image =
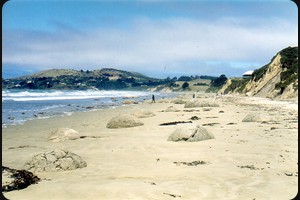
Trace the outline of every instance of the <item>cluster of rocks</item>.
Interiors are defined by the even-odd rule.
[[[78,155],[74,153],[65,150],[57,149],[49,150],[45,152],[41,153],[35,155],[27,161],[25,163],[22,170],[11,169],[7,167],[2,166],[2,191],[6,192],[16,190],[22,189],[27,187],[31,184],[37,183],[40,179],[35,175],[31,172],[53,172],[70,170],[74,170],[78,168],[82,168],[87,166],[87,163]],[[78,139],[83,137],[76,131],[72,129],[66,128],[59,128],[58,130],[52,131],[48,137],[48,141],[55,142],[62,142],[68,140],[73,140]],[[18,146],[17,148],[22,148],[27,146]]]
[[[54,149],[35,155],[24,164],[24,170],[13,170],[2,166],[2,176],[11,173],[13,174],[8,177],[16,177],[19,179],[4,183],[2,187],[3,191],[9,191],[24,188],[33,183],[37,183],[40,179],[31,172],[54,172],[70,170],[87,167],[87,163],[78,155],[69,151],[60,149]],[[159,125],[175,125],[180,124],[170,135],[167,140],[170,141],[177,142],[181,141],[192,142],[214,139],[214,135],[202,126],[195,124],[191,121],[177,121],[173,122],[165,123]],[[137,118],[146,118],[156,116],[153,112],[146,110],[140,110],[131,114],[123,114],[116,116],[109,120],[106,127],[110,129],[126,128],[140,126],[145,124]],[[80,135],[78,131],[68,128],[59,128],[59,129],[52,131],[49,135],[47,139],[52,142],[64,142],[68,140],[74,140],[85,137]],[[184,108],[201,107],[216,107],[220,105],[208,102],[191,101],[187,102],[181,99],[176,99],[171,103],[181,104],[185,104]],[[173,162],[176,164],[181,164],[189,166],[195,166],[206,163],[203,161],[194,161],[189,163],[185,162]],[[178,112],[180,110],[173,106],[171,106],[162,112]],[[199,120],[200,118],[194,115],[190,120]],[[134,101],[128,100],[128,104]]]

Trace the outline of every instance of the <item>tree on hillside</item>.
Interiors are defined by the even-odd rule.
[[[178,81],[190,81],[193,79],[189,76],[180,76],[178,79]]]
[[[227,78],[223,73],[219,78],[215,78],[217,79],[211,81],[211,85],[214,87],[220,87],[226,83],[227,79]]]
[[[183,91],[184,90],[188,88],[189,87],[189,83],[185,82],[184,82],[182,86]]]

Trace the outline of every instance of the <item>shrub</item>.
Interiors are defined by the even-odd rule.
[[[189,87],[189,83],[185,82],[184,82],[182,86],[183,91],[184,90],[188,88]]]

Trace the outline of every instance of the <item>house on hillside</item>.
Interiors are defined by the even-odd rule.
[[[247,70],[244,74],[243,72],[243,78],[252,78],[254,71],[252,70],[248,71]]]

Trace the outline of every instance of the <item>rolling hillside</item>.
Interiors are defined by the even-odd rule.
[[[90,71],[88,69],[87,71],[70,69],[54,69],[43,71],[29,75],[15,78],[7,79],[2,79],[2,88],[5,89],[83,89],[124,89],[130,87],[148,86],[150,87],[166,83],[165,79],[157,79],[148,77],[138,73],[125,71],[111,68],[102,68],[102,69]]]

